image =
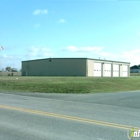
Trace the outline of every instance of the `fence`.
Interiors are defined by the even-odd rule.
[[[21,72],[0,72],[0,76],[21,76]]]
[[[130,73],[130,76],[140,76],[140,73]]]

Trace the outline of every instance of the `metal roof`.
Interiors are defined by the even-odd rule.
[[[109,62],[122,63],[130,64],[130,62],[128,62],[117,61],[109,60],[99,59],[89,58],[42,58],[44,59],[39,59],[29,60],[21,61],[23,62],[36,61],[44,60],[57,59],[83,59],[94,60],[99,62],[100,61],[105,62]]]
[[[132,66],[131,65],[130,69],[140,69],[140,67],[139,67],[136,65]]]

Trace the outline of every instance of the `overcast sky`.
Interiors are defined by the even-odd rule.
[[[4,48],[4,50],[0,50],[0,69],[9,66],[21,69],[21,61],[33,59],[46,58],[50,57],[54,58],[61,57],[85,57],[90,58],[111,60],[131,62],[131,65],[140,64],[140,2],[136,1],[119,1],[111,0],[113,1],[76,0],[9,0],[0,0],[0,43]]]

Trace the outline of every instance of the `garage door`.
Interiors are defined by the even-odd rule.
[[[113,77],[119,77],[119,65],[115,64],[117,65],[113,65]]]
[[[94,63],[94,76],[101,76],[101,63]]]
[[[104,64],[104,76],[107,77],[111,77],[111,64]]]
[[[121,76],[126,77],[128,76],[128,66],[127,65],[123,65],[123,69],[122,73],[123,75]]]

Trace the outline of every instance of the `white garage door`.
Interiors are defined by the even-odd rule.
[[[104,76],[107,77],[111,77],[111,64],[103,64],[105,65],[104,70]]]
[[[117,65],[113,65],[113,77],[119,77],[119,65],[115,64]]]
[[[94,76],[101,76],[101,63],[94,63]]]
[[[127,65],[123,65],[122,75],[123,73],[123,75],[121,76],[126,77],[128,76],[128,66]]]

